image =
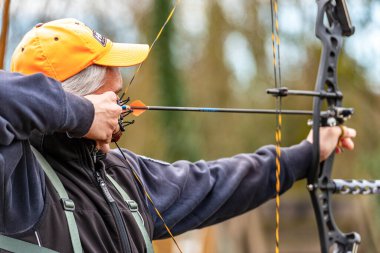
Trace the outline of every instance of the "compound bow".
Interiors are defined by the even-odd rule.
[[[337,79],[337,71],[338,59],[342,46],[344,36],[351,36],[355,30],[351,23],[345,0],[317,0],[318,11],[316,21],[316,35],[322,43],[322,50],[317,79],[315,87],[313,107],[313,119],[311,123],[313,126],[313,159],[312,168],[307,178],[307,188],[309,191],[317,223],[320,240],[321,252],[328,253],[332,251],[335,253],[353,253],[357,252],[360,241],[360,236],[357,232],[343,233],[336,225],[332,211],[331,199],[333,194],[380,194],[380,180],[352,180],[332,179],[331,176],[334,157],[334,153],[325,161],[320,163],[319,159],[320,155],[319,142],[319,128],[322,126],[334,126],[343,124],[353,113],[353,109],[342,107],[343,94],[339,89]],[[286,88],[280,89],[271,89],[267,92],[278,96],[285,96],[290,93]],[[323,101],[327,102],[327,111],[321,112]]]
[[[320,92],[327,91],[336,93],[336,98],[327,98],[320,96],[314,98],[313,135],[313,143],[314,147],[313,158],[313,168],[308,177],[307,182],[309,191],[317,221],[320,240],[321,252],[327,253],[331,250],[337,253],[356,253],[360,242],[360,236],[357,232],[344,233],[337,227],[332,212],[331,202],[332,194],[336,193],[345,194],[362,194],[379,193],[380,180],[371,182],[364,180],[335,180],[331,179],[331,175],[334,157],[333,153],[324,163],[319,163],[319,126],[332,126],[340,124],[352,114],[353,110],[348,108],[342,108],[341,104],[343,96],[339,89],[337,81],[337,63],[343,40],[343,36],[351,36],[354,32],[354,28],[351,23],[345,0],[317,0],[318,10],[316,25],[316,35],[321,40],[323,47],[315,89]],[[321,104],[321,99],[326,99],[331,114],[326,117],[320,116]],[[328,25],[324,21],[326,16],[328,20]]]

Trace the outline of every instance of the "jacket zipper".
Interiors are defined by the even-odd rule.
[[[99,171],[95,170],[94,175],[99,187],[101,190],[110,208],[115,221],[120,238],[122,249],[124,253],[130,253],[132,252],[125,225],[119,208],[118,207],[107,186]],[[96,162],[96,155],[94,155],[94,162]]]

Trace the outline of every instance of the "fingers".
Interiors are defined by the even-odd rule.
[[[109,91],[102,94],[103,95],[104,95],[106,100],[110,103],[109,106],[110,113],[113,113],[113,116],[118,116],[122,113],[122,109],[121,106],[118,105],[117,100],[118,102],[118,98],[117,95],[113,92]]]
[[[353,138],[356,137],[356,130],[348,127],[342,126],[337,126],[333,127],[322,127],[318,130],[320,131],[319,137],[320,157],[320,161],[323,161],[329,157],[331,153],[335,152],[339,154],[343,152],[343,149],[352,150],[354,149],[354,145]],[[311,130],[306,140],[313,144],[313,135]]]
[[[335,153],[341,153],[343,152],[342,148],[349,150],[353,150],[354,148],[354,143],[352,139],[356,137],[356,130],[354,129],[343,126],[339,126],[341,130],[341,133],[338,142],[337,148],[337,152]]]
[[[342,134],[341,139],[348,138],[352,138],[356,137],[356,133],[357,134],[355,129],[346,127],[347,126],[343,126],[339,127],[342,129]]]
[[[85,136],[87,138],[92,139],[103,145],[111,142],[113,134],[119,131],[119,126],[118,122],[122,109],[117,103],[117,95],[113,92],[109,91],[99,95],[89,95],[85,97],[92,102],[95,110],[94,119],[89,131]]]
[[[107,97],[112,100],[112,101],[117,102],[117,98],[118,99],[116,94],[114,92],[110,91],[107,91],[101,94]]]
[[[353,138],[355,138],[353,137],[357,135],[355,135],[351,137],[345,137],[341,138],[339,142],[339,146],[348,150],[353,150],[354,148],[354,143],[352,139]]]
[[[109,109],[109,116],[108,114],[109,120],[104,123],[106,123],[108,127],[103,128],[104,133],[105,135],[105,139],[101,140],[100,140],[104,146],[105,143],[106,144],[111,143],[113,140],[113,135],[118,132],[119,132],[119,126],[120,106],[116,105],[117,108],[116,109],[114,105],[111,105]]]

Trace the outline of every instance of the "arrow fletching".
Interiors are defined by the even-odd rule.
[[[133,101],[133,102],[129,104],[130,109],[132,110],[132,114],[137,117],[138,116],[139,116],[147,110],[147,106],[140,100],[137,100]]]

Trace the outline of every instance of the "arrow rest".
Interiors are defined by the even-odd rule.
[[[344,124],[344,122],[351,118],[354,112],[354,109],[352,108],[339,107],[335,107],[330,109],[329,109],[320,113],[320,126],[322,127],[329,126],[331,127],[340,125]],[[308,126],[313,126],[313,120],[309,119],[307,123]]]

